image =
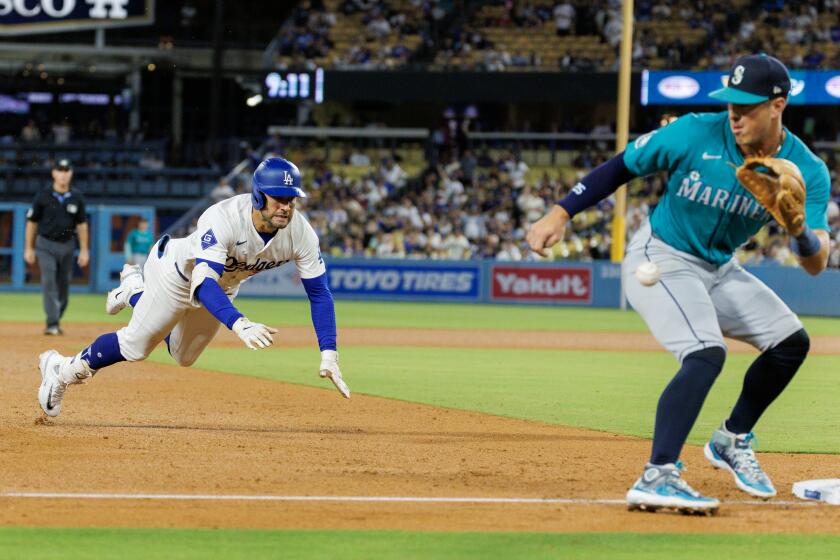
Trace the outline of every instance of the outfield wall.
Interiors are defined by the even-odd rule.
[[[620,266],[609,262],[554,261],[549,263],[513,263],[488,260],[462,261],[399,260],[391,259],[329,259],[328,264],[331,291],[340,299],[353,299],[479,303],[589,306],[615,308],[621,305]],[[797,313],[811,315],[840,316],[840,270],[828,270],[814,278],[800,269],[773,265],[761,265],[747,268],[773,289]],[[293,266],[259,273],[241,286],[240,295],[302,297],[305,293]]]

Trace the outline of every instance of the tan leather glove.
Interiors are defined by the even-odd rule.
[[[736,169],[736,176],[739,181],[775,219],[785,230],[795,237],[801,234],[804,228],[805,182],[798,167],[790,160],[760,156],[753,156],[745,159],[744,163]]]

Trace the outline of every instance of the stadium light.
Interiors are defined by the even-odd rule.
[[[263,100],[263,96],[260,94],[256,94],[252,96],[247,98],[246,102],[247,106],[252,107],[254,107],[260,104]]]

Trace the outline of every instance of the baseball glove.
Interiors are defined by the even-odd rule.
[[[736,168],[736,176],[739,181],[775,219],[784,229],[794,236],[801,234],[804,228],[805,183],[798,166],[789,160],[762,156],[752,156],[746,158],[743,164]]]

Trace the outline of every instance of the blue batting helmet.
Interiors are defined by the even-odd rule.
[[[254,208],[260,210],[265,204],[265,194],[275,197],[307,197],[301,186],[301,174],[296,165],[286,159],[278,157],[269,157],[259,164],[253,175],[252,188],[252,203]]]

